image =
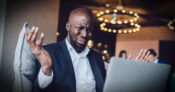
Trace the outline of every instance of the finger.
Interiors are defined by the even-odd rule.
[[[148,51],[147,51],[143,60],[147,62],[147,58],[148,58],[150,52]]]
[[[27,38],[28,41],[30,41],[32,36],[34,32],[35,27],[33,26],[30,33]]]
[[[139,60],[140,57],[143,50],[142,48],[139,53],[135,59],[135,60]]]
[[[144,58],[146,54],[147,50],[146,48],[145,50],[143,50],[139,59],[140,61],[144,61]]]
[[[41,46],[45,36],[44,37],[44,33],[41,33],[39,40],[36,41],[37,48],[41,48],[39,47]]]
[[[25,33],[26,40],[31,49],[34,47],[35,47],[35,43],[33,43],[28,39],[30,39],[29,34],[27,29],[26,28]]]
[[[39,28],[37,26],[34,31],[33,35],[31,39],[31,41],[36,41],[37,36]]]
[[[146,62],[148,62],[148,58],[150,54],[150,52],[148,50],[144,58],[145,63]]]
[[[131,54],[129,54],[128,57],[128,59],[131,59]]]
[[[147,56],[147,54],[148,50],[146,49],[145,48],[142,58],[143,56],[142,61],[146,62],[145,59]]]

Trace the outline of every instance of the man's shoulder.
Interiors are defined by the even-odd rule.
[[[162,60],[158,59],[158,63],[164,64],[168,64],[168,63]]]
[[[98,52],[92,49],[91,48],[89,54],[94,56],[94,57],[98,56],[96,57],[102,57],[102,55]]]
[[[51,43],[49,44],[45,44],[42,46],[47,48],[48,47],[54,47],[58,44],[56,43]]]
[[[44,45],[42,46],[46,49],[57,49],[61,48],[63,41],[58,42],[54,43]]]

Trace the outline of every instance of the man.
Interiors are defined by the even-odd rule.
[[[36,58],[37,58],[38,62],[36,62],[36,74],[35,87],[35,91],[39,91],[60,92],[102,92],[103,87],[105,78],[106,76],[106,72],[103,61],[101,55],[94,51],[88,48],[86,45],[92,33],[93,22],[92,13],[88,10],[83,8],[80,8],[73,10],[70,14],[68,21],[66,25],[66,29],[68,32],[66,39],[60,42],[52,44],[46,45],[42,47],[42,43],[45,37],[43,33],[42,32],[38,40],[36,40],[39,28],[37,27],[32,27],[30,34],[26,31],[25,30],[25,34],[27,41],[27,42],[32,52]],[[142,51],[138,55],[135,60],[143,61],[147,61],[148,59],[148,52],[146,55],[146,50]]]
[[[121,50],[119,54],[120,59],[121,58],[128,59],[132,58],[131,57],[130,53],[128,56],[126,50]]]
[[[161,60],[156,57],[157,55],[157,53],[153,50],[155,49],[150,48],[152,49],[148,49],[149,53],[150,53],[149,56],[148,62],[157,63],[167,64],[167,63]]]
[[[70,14],[66,27],[68,34],[65,40],[57,43],[46,45],[42,47],[42,43],[44,38],[44,34],[42,32],[39,39],[40,40],[36,40],[39,28],[37,27],[32,27],[31,32],[32,33],[25,32],[26,38],[32,52],[35,56],[37,59],[39,63],[37,69],[38,71],[35,73],[38,75],[36,80],[35,81],[35,89],[37,89],[37,91],[64,92],[102,92],[104,82],[106,74],[103,61],[101,55],[94,51],[88,48],[86,45],[91,35],[92,31],[93,22],[92,17],[92,13],[88,10],[83,8],[80,8],[73,10]]]

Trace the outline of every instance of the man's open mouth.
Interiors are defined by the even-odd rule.
[[[78,43],[84,45],[86,42],[86,40],[78,40]]]

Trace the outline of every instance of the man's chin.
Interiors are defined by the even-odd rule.
[[[78,48],[85,48],[86,44],[81,44],[77,43]]]
[[[84,43],[84,45],[80,44],[77,44],[77,46],[73,48],[77,51],[80,52],[84,50],[86,46]]]

